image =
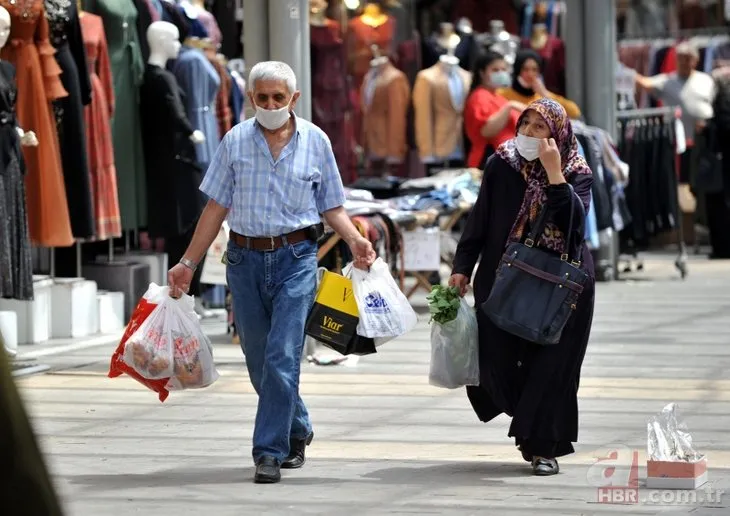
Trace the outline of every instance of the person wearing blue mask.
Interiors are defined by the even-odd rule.
[[[488,50],[477,59],[473,73],[471,88],[464,109],[464,128],[470,147],[467,159],[467,167],[483,168],[487,158],[500,145],[514,136],[517,120],[525,105],[519,102],[511,102],[497,94],[497,89],[511,84],[511,77],[508,71],[508,66],[502,55]]]

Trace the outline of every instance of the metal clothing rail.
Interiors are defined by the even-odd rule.
[[[668,107],[645,108],[617,111],[616,116],[617,119],[629,119],[644,118],[665,115],[673,115],[677,118],[681,118],[681,108],[670,106]]]
[[[730,27],[724,26],[717,26],[713,27],[709,27],[690,29],[680,29],[664,32],[630,35],[623,34],[617,35],[617,41],[647,41],[661,39],[666,39],[689,38],[696,36],[718,36],[730,34]]]

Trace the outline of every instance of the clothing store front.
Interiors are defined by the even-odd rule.
[[[32,0],[28,1],[0,0],[0,36],[0,69],[0,326],[6,345],[43,343],[53,339],[75,339],[121,331],[134,305],[150,282],[165,283],[168,264],[177,262],[186,247],[205,201],[197,190],[201,177],[222,136],[242,118],[245,88],[241,55],[242,5],[241,0]]]

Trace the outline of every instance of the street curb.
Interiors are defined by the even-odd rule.
[[[41,344],[19,346],[17,354],[14,358],[15,361],[21,361],[46,357],[87,349],[104,345],[118,343],[123,335],[123,331],[116,333],[101,335],[75,343],[55,345]],[[21,349],[25,347],[41,348],[39,349],[27,350]]]

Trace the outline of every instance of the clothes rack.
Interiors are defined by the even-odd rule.
[[[653,145],[651,159],[640,163],[632,172],[629,184],[632,189],[634,223],[627,235],[633,249],[632,257],[638,261],[637,270],[643,270],[643,263],[638,258],[636,240],[648,240],[648,238],[670,229],[675,230],[677,234],[679,253],[675,261],[675,265],[684,280],[688,272],[687,265],[687,253],[678,197],[677,154],[677,138],[673,127],[683,114],[680,107],[660,107],[627,110],[618,112],[616,116],[621,142],[620,147],[625,152],[633,150],[626,142],[633,138],[626,133],[633,128],[629,125],[633,121],[642,122],[641,127],[653,127],[661,132],[654,131],[652,137],[642,143]],[[657,151],[657,143],[660,139],[666,145],[671,144],[672,157],[666,155],[666,146]],[[661,193],[654,190],[657,186],[663,188],[664,198],[654,200],[661,197]],[[656,168],[651,172],[661,171],[658,175],[650,173],[647,169],[652,166]],[[628,156],[624,158],[632,164],[637,161]],[[666,169],[670,174],[662,175]],[[662,159],[669,160],[663,164]],[[660,123],[656,124],[658,118]]]
[[[617,35],[617,41],[626,43],[635,42],[641,42],[649,40],[670,39],[675,40],[685,38],[691,38],[697,36],[705,36],[726,35],[730,35],[730,27],[724,26],[717,26],[713,27],[707,27],[691,29],[680,29],[664,32],[642,34],[641,36],[621,34]]]

